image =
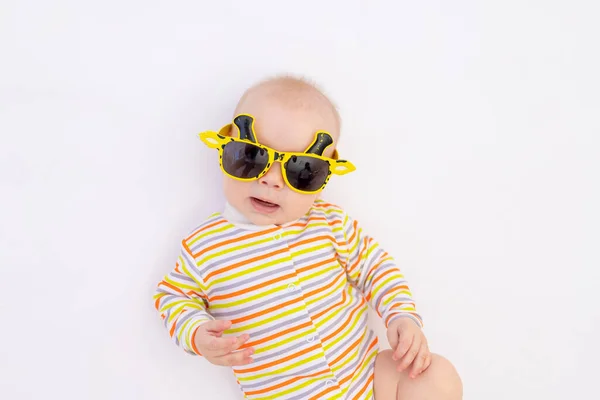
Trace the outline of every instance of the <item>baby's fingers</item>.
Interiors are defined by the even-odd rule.
[[[429,366],[430,360],[430,353],[427,345],[424,341],[413,363],[410,374],[410,378],[415,378]]]
[[[201,327],[205,330],[210,333],[216,334],[220,334],[224,331],[230,328],[232,324],[231,321],[223,320],[212,320],[214,321],[209,321],[203,324]]]
[[[255,349],[249,348],[222,356],[216,357],[211,361],[216,364],[226,366],[239,366],[248,364],[253,361],[251,357]]]
[[[397,369],[401,372],[411,365],[418,353],[421,347],[421,338],[417,335],[415,335],[411,346],[404,356],[400,359],[400,363]]]
[[[237,346],[238,339],[230,337],[226,338],[216,337],[208,335],[202,339],[200,345],[200,349],[203,354],[209,354],[215,356],[220,356],[225,355],[229,353],[234,350],[234,346]]]
[[[399,337],[397,346],[394,350],[393,357],[394,360],[400,360],[412,346],[415,335],[411,334],[406,331],[401,331]]]
[[[235,341],[232,346],[232,350],[238,350],[242,345],[248,341],[249,337],[249,335],[247,334],[243,334],[234,339],[236,340]]]
[[[249,334],[246,334],[236,337],[221,338],[215,337],[210,341],[209,346],[209,351],[213,354],[217,356],[222,356],[232,352],[239,349],[249,338]]]

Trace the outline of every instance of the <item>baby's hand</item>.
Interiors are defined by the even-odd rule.
[[[236,338],[231,337],[225,338],[221,337],[224,331],[231,326],[231,321],[215,320],[201,325],[196,332],[194,339],[195,344],[197,348],[208,361],[216,365],[227,366],[232,366],[249,364],[253,360],[249,357],[254,353],[254,348],[248,348],[243,350],[237,351],[250,337],[246,334],[241,335]]]
[[[428,368],[431,362],[431,354],[429,350],[427,340],[420,327],[414,321],[409,318],[399,318],[391,322],[387,330],[387,337],[393,352],[393,359],[399,362],[398,371],[402,371],[411,365],[410,377],[414,378]]]

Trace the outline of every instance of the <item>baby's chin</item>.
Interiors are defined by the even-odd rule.
[[[281,222],[278,218],[271,216],[267,216],[257,213],[248,213],[250,214],[246,216],[254,225],[261,226],[280,225],[284,223],[285,222]]]
[[[251,207],[245,208],[242,212],[249,221],[255,225],[260,226],[283,225],[296,221],[304,215],[303,213],[300,215],[290,215],[290,213],[286,211],[284,207],[280,207],[280,209],[275,212],[271,213],[263,213],[259,212]]]
[[[272,214],[264,214],[251,210],[247,212],[245,216],[249,220],[254,224],[258,226],[281,225],[285,224],[294,220],[294,218],[286,217],[281,209],[276,212]]]

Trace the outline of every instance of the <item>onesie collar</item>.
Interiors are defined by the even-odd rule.
[[[258,231],[271,228],[276,227],[276,225],[264,225],[260,226],[253,223],[249,220],[238,210],[234,207],[228,202],[226,202],[222,214],[224,218],[233,224],[242,229],[254,231]]]

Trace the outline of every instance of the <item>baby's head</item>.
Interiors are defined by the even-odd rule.
[[[238,103],[234,115],[249,115],[253,117],[253,129],[258,143],[281,153],[291,152],[304,153],[314,141],[316,133],[322,131],[328,132],[334,143],[326,147],[321,155],[329,158],[333,156],[340,132],[340,119],[334,106],[327,97],[311,84],[299,79],[288,77],[266,80],[247,90]],[[253,223],[259,225],[282,224],[296,220],[306,214],[320,193],[300,193],[288,187],[282,173],[282,163],[275,161],[259,179],[243,181],[224,175],[224,191],[227,201]],[[238,137],[239,128],[232,125],[231,137]]]

